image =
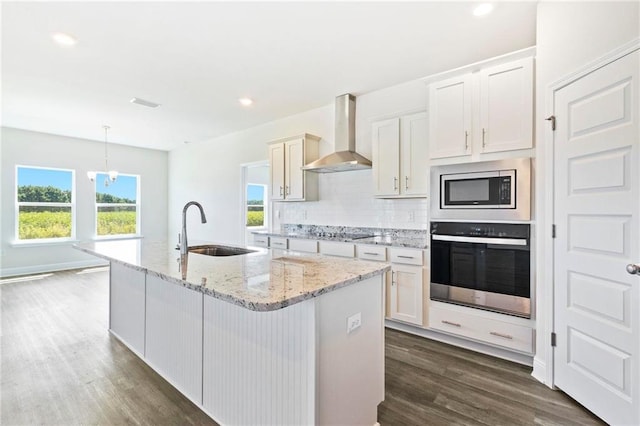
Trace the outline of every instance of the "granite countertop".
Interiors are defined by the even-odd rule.
[[[306,239],[327,241],[348,242],[359,244],[381,245],[393,247],[402,247],[419,249],[423,250],[428,248],[429,242],[429,235],[410,236],[386,235],[377,235],[361,238],[353,238],[353,236],[345,236],[341,235],[331,236],[316,235],[311,233],[300,233],[284,231],[279,232],[261,231],[256,231],[252,234],[288,238]]]
[[[276,253],[270,250],[256,247],[248,247],[255,252],[243,255],[217,257],[191,253],[182,258],[174,246],[164,241],[127,240],[103,241],[75,244],[75,248],[104,259],[121,264],[219,299],[256,311],[273,311],[329,292],[383,273],[390,269],[390,265],[385,263],[298,253],[290,251]]]

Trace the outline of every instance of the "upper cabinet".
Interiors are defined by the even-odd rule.
[[[423,197],[427,196],[428,186],[427,131],[427,117],[425,113],[418,113],[376,122],[372,126],[373,175],[375,196],[382,198]]]
[[[318,143],[319,137],[308,134],[301,135],[277,140],[269,143],[270,179],[270,194],[271,200],[290,201],[309,201],[318,199],[318,174],[304,172],[301,168],[308,163],[319,158]]]
[[[483,67],[476,71],[430,83],[428,91],[429,97],[429,132],[430,158],[433,159],[499,152],[533,148],[533,56],[495,65]]]

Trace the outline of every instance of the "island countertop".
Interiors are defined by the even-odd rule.
[[[310,299],[383,273],[390,269],[390,264],[333,257],[288,251],[283,252],[255,247],[248,247],[255,252],[242,255],[216,257],[192,253],[182,258],[174,246],[164,241],[149,241],[142,239],[131,239],[74,244],[75,248],[104,259],[121,264],[219,299],[256,311],[273,311]]]

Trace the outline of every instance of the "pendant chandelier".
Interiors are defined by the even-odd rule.
[[[105,171],[107,175],[104,182],[105,187],[108,187],[111,183],[115,182],[118,176],[118,172],[114,170],[109,170],[108,163],[108,133],[110,126],[105,125],[103,126],[105,133]],[[98,172],[92,171],[88,171],[87,174],[88,177],[92,182],[95,181]]]

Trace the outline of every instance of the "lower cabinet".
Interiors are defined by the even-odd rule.
[[[161,279],[152,275],[147,275],[146,296],[146,345],[145,358],[146,362],[180,391],[193,401],[200,404],[202,400],[202,348],[203,330],[202,326],[203,310],[203,294]]]
[[[465,307],[435,302],[432,301],[429,312],[430,327],[436,330],[472,339],[493,345],[504,347],[529,354],[533,353],[533,328],[527,325],[529,320]]]
[[[314,240],[300,239],[289,239],[288,243],[289,245],[289,250],[303,252],[314,253],[318,253],[318,241]]]
[[[389,308],[387,314],[389,318],[421,326],[424,325],[423,315],[426,307],[424,300],[425,275],[424,262],[424,252],[421,250],[393,247],[389,249],[389,256],[391,263],[391,278],[389,288]],[[428,297],[428,289],[426,293]]]
[[[352,243],[341,242],[327,241],[319,241],[319,253],[325,255],[343,257],[355,257],[355,245]]]
[[[109,329],[132,350],[140,356],[144,356],[145,342],[145,273],[111,261],[110,270],[110,298]]]

